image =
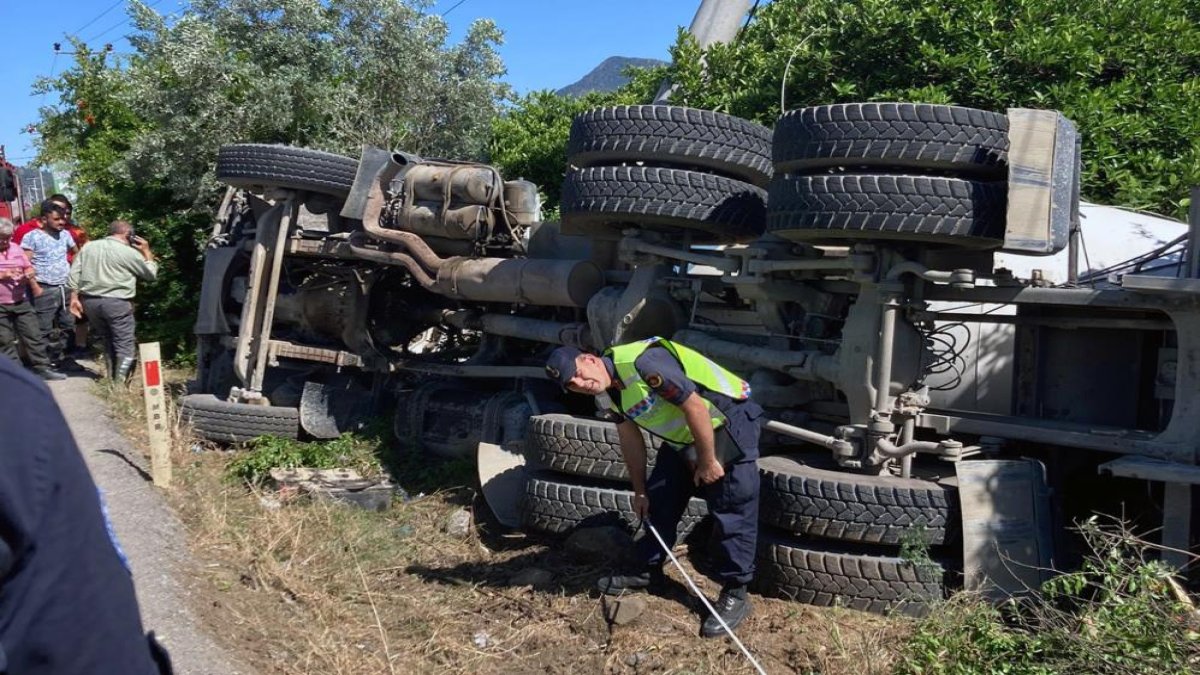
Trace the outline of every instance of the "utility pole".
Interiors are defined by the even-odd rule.
[[[689,28],[689,33],[695,38],[701,50],[713,44],[728,42],[735,38],[751,5],[751,0],[702,0]],[[672,83],[668,80],[664,80],[654,100],[655,104],[668,104],[673,88]]]

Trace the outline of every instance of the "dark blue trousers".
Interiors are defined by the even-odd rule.
[[[656,463],[647,481],[647,495],[649,502],[649,519],[669,547],[673,547],[677,541],[676,528],[692,496],[704,498],[714,521],[713,535],[718,552],[715,568],[718,578],[726,585],[745,585],[753,579],[758,525],[760,479],[756,463],[757,449],[744,453],[749,456],[725,465],[725,477],[707,486],[695,486],[691,469],[680,451],[665,445],[659,449]],[[639,556],[651,566],[661,566],[667,557],[652,535],[647,531],[638,544]]]

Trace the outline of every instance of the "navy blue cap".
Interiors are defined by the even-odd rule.
[[[545,367],[548,377],[565,389],[567,385],[576,374],[576,358],[584,353],[575,347],[561,346],[552,351],[547,360]]]

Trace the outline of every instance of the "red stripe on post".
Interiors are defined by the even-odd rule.
[[[161,379],[160,376],[159,361],[151,361],[143,364],[143,369],[145,386],[150,387],[155,387],[160,386]]]

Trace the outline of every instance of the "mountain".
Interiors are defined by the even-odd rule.
[[[594,91],[607,92],[615,90],[630,80],[622,73],[629,66],[644,68],[667,64],[659,59],[613,56],[608,58],[578,81],[560,89],[556,93],[561,95],[578,96]]]

